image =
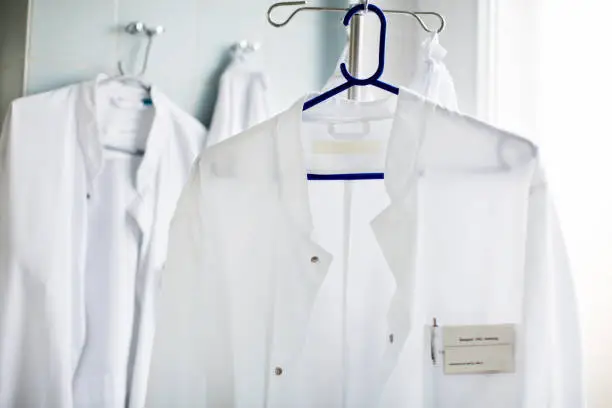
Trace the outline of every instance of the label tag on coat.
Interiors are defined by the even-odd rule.
[[[444,374],[475,374],[498,373],[513,373],[515,369],[515,359],[514,355],[515,343],[515,325],[483,325],[481,326],[444,326],[443,331],[444,359]]]

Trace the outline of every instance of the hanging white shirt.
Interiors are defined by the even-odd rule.
[[[436,103],[450,110],[458,111],[459,109],[457,96],[453,79],[444,61],[447,51],[439,42],[439,37],[436,32],[426,38],[422,43],[419,52],[419,61],[412,82],[408,88],[426,97]]]
[[[526,140],[438,106],[403,88],[398,98],[361,104],[334,98],[302,114],[303,99],[286,112],[230,140],[203,152],[181,197],[171,229],[168,263],[163,275],[147,403],[148,408],[175,406],[204,407],[371,407],[468,408],[582,407],[579,332],[572,280],[539,161],[538,149]],[[431,332],[434,317],[444,333],[456,326],[512,327],[515,332],[510,357],[515,368],[505,373],[450,375],[431,359],[447,349]],[[385,181],[307,181],[306,174],[367,173],[385,171]]]
[[[130,107],[130,92],[104,85],[101,77],[96,80],[17,100],[12,105],[0,139],[0,368],[0,407],[142,407],[149,367],[154,321],[152,297],[158,286],[158,276],[166,257],[169,224],[178,198],[205,135],[204,128],[155,89],[151,90],[152,106],[145,110],[140,99],[136,99],[138,108]],[[143,156],[127,154],[136,150],[144,150]]]
[[[232,61],[221,77],[217,99],[207,139],[207,146],[211,146],[243,131],[270,118],[269,96],[266,76],[258,59],[260,56],[256,53],[237,50],[232,56]]]

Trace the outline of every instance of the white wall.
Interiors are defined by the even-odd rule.
[[[122,33],[121,27],[134,20],[164,25],[168,31],[155,41],[147,78],[159,86],[183,107],[207,123],[214,102],[218,77],[227,61],[227,50],[232,43],[242,39],[257,40],[263,43],[262,53],[270,74],[272,93],[280,109],[304,92],[318,89],[333,69],[344,40],[342,15],[299,14],[286,28],[278,29],[268,26],[264,14],[272,0],[155,0],[151,1],[141,0],[31,0],[30,37],[27,58],[29,69],[26,75],[26,94],[40,92],[92,77],[100,72],[115,73],[118,59],[129,60],[135,46],[143,42]],[[447,17],[448,26],[441,36],[441,42],[449,51],[446,61],[455,78],[462,110],[475,115],[477,106],[476,59],[477,43],[476,0],[382,0],[375,3],[382,7],[413,10],[419,9],[439,11]],[[408,85],[414,69],[416,49],[425,35],[411,18],[391,15],[389,22],[388,60],[396,62],[388,65],[384,78],[393,84]],[[310,3],[337,6],[346,5],[347,0],[318,0]],[[378,43],[377,26],[370,24],[368,42]],[[376,59],[365,56],[366,69],[375,67]],[[7,2],[21,2],[25,4],[28,0],[3,0]],[[371,51],[375,55],[375,47],[369,46]]]
[[[144,39],[131,37],[122,31],[122,27],[132,21],[139,20],[152,25],[163,25],[167,32],[155,40],[146,78],[157,85],[184,108],[207,123],[214,103],[218,76],[227,63],[227,51],[234,42],[244,39],[263,43],[261,53],[269,74],[272,95],[278,109],[285,107],[303,93],[319,88],[327,75],[331,73],[343,42],[342,27],[319,14],[300,14],[285,28],[274,28],[266,22],[266,12],[272,0],[31,0],[30,38],[27,59],[26,93],[32,93],[50,90],[68,84],[93,77],[100,72],[115,73],[118,59],[129,61],[135,47],[143,43]],[[320,0],[314,4],[343,5],[345,0]]]

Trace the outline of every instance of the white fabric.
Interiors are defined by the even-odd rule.
[[[439,44],[439,37],[436,32],[423,41],[419,50],[415,73],[408,87],[409,89],[422,95],[436,103],[448,109],[458,111],[458,102],[453,79],[449,71],[444,62],[444,59],[447,53],[446,49]],[[345,82],[345,79],[341,73],[339,67],[341,62],[347,63],[348,49],[348,44],[344,50],[334,73],[324,86],[323,90],[326,91]],[[371,87],[365,87],[360,89],[361,95],[361,100],[370,101],[376,99],[374,94],[375,88]],[[393,84],[396,85],[405,85],[403,84]]]
[[[87,203],[87,232],[83,289],[87,332],[86,339],[73,383],[75,407],[122,407],[127,396],[129,356],[135,313],[134,293],[136,288],[139,250],[142,244],[142,235],[133,220],[125,216],[136,193],[133,176],[143,158],[119,153],[105,152],[105,161],[101,173],[94,181]]]
[[[101,77],[97,80],[14,101],[5,122],[0,143],[0,407],[72,408],[70,407],[143,407],[153,336],[153,292],[157,289],[158,275],[166,258],[168,231],[173,212],[192,163],[202,146],[205,130],[196,120],[180,110],[155,89],[151,90],[153,108],[143,109],[140,93],[113,83],[105,86]],[[142,158],[120,153],[145,147]]]
[[[523,139],[438,106],[403,88],[398,98],[362,104],[334,98],[302,114],[303,99],[272,120],[203,152],[181,197],[171,229],[169,254],[158,305],[158,329],[153,352],[147,407],[268,407],[577,408],[582,407],[579,334],[572,280],[535,146]],[[515,374],[447,376],[430,360],[429,326],[435,317],[441,325],[515,324],[517,329]],[[385,172],[385,181],[306,182],[307,171],[328,172]],[[342,143],[347,138],[353,154],[319,153],[314,143]],[[370,155],[354,146],[374,146]]]
[[[451,110],[458,111],[459,109],[457,97],[454,82],[450,73],[443,60],[447,53],[446,49],[440,45],[438,33],[436,33],[426,39],[421,46],[419,58],[422,61],[417,65],[417,69],[412,82],[409,87],[412,90],[423,95],[442,106]]]
[[[211,146],[243,131],[270,118],[270,112],[267,79],[258,59],[259,55],[255,53],[246,53],[242,51],[236,51],[230,64],[221,77],[217,99],[207,139],[207,146]]]

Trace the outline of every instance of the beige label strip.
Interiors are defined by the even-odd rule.
[[[384,148],[383,141],[367,140],[365,141],[314,141],[312,145],[312,152],[315,154],[376,154],[382,152]]]

